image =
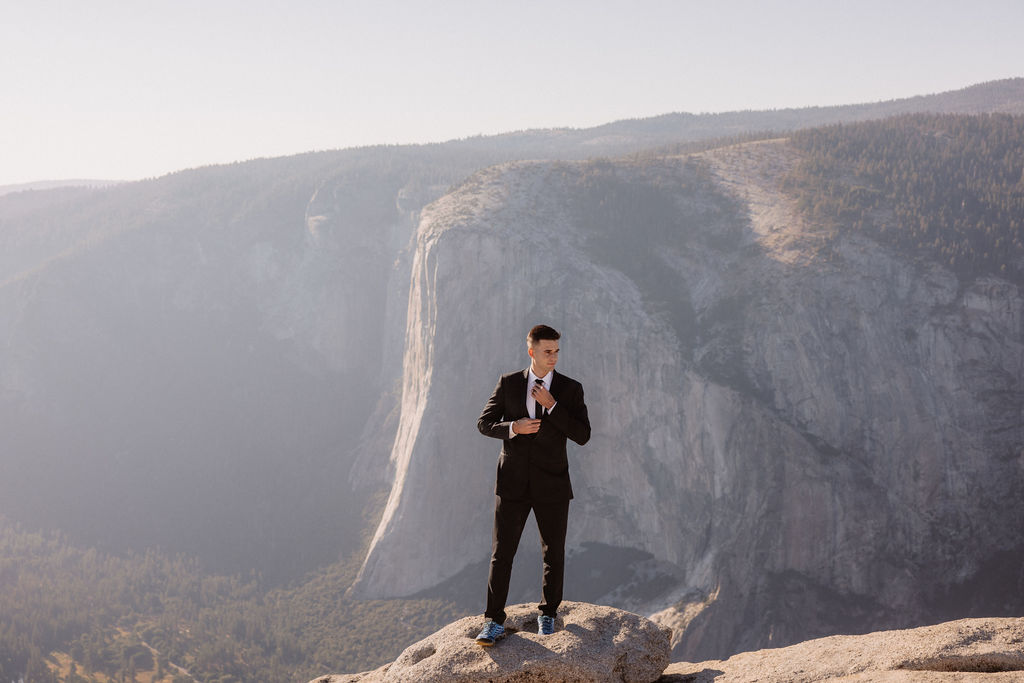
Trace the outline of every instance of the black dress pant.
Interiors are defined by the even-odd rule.
[[[565,546],[569,501],[542,502],[527,500],[509,500],[496,496],[495,515],[485,617],[503,625],[506,617],[505,608],[514,557],[527,519],[532,508],[538,526],[542,548],[543,570],[542,602],[537,606],[543,615],[554,617],[562,599],[565,556]]]

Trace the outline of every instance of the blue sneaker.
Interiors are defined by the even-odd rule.
[[[539,617],[538,624],[538,634],[543,635],[550,635],[554,633],[555,629],[555,619],[552,617],[543,615]]]
[[[476,636],[476,642],[482,646],[491,646],[500,638],[504,636],[505,632],[503,625],[498,624],[492,620],[488,620],[481,632]]]

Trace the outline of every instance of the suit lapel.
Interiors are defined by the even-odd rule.
[[[552,370],[551,375],[552,375],[550,383],[549,391],[557,402],[558,393],[560,390],[561,381],[560,380],[560,375],[554,370]]]
[[[515,404],[518,409],[518,415],[524,417],[529,417],[527,405],[527,387],[529,372],[529,367],[519,374],[521,381],[517,383],[518,398],[516,400]]]

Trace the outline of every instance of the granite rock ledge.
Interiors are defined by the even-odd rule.
[[[381,683],[395,681],[443,681],[447,683],[503,683],[517,681],[545,682],[652,683],[658,680],[670,661],[670,631],[641,616],[615,608],[578,602],[563,602],[556,621],[557,631],[549,636],[536,635],[538,614],[534,604],[522,604],[507,608],[506,636],[493,647],[483,648],[473,640],[484,622],[479,615],[463,618],[410,646],[393,662],[373,671],[356,674],[323,676],[310,683]]]
[[[677,662],[668,666],[659,683],[806,683],[822,681],[849,683],[945,682],[970,683],[1004,683],[1024,681],[1024,618],[972,618],[905,630],[883,631],[863,635],[835,636],[806,641],[788,647],[737,654],[723,661],[709,661],[698,663]]]

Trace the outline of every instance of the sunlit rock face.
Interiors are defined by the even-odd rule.
[[[563,333],[559,370],[583,382],[594,430],[590,443],[569,453],[576,499],[569,519],[570,577],[619,572],[615,585],[581,579],[567,584],[566,598],[610,601],[676,627],[676,656],[693,660],[840,631],[904,625],[939,616],[1022,609],[1021,592],[1002,588],[1021,579],[1024,460],[1024,300],[1015,285],[993,278],[960,283],[950,272],[858,237],[824,241],[821,228],[806,223],[777,185],[796,155],[781,141],[728,148],[694,157],[652,161],[510,164],[483,171],[423,211],[413,250],[399,422],[390,460],[395,482],[353,593],[365,596],[402,596],[426,591],[488,560],[497,443],[476,433],[475,420],[500,373],[527,366],[524,335],[533,323],[547,322]],[[594,548],[637,551],[614,568],[595,561]]]

